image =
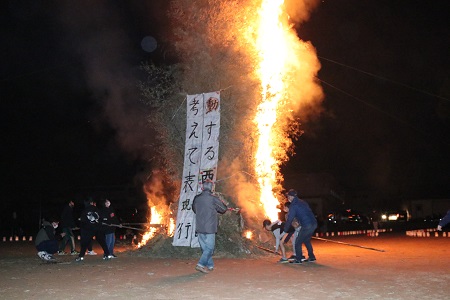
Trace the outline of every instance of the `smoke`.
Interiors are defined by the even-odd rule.
[[[92,1],[82,0],[75,3],[61,2],[60,19],[67,31],[66,47],[79,58],[84,69],[84,79],[89,88],[101,111],[100,115],[95,115],[92,123],[96,125],[98,130],[102,130],[105,122],[114,129],[116,142],[134,159],[150,160],[152,152],[147,142],[152,135],[152,131],[147,125],[146,118],[147,110],[139,100],[139,92],[137,88],[139,77],[137,66],[139,64],[137,52],[138,47],[132,47],[136,43],[130,38],[132,29],[127,26],[126,14],[122,12],[119,6],[105,1]]]
[[[225,189],[224,194],[233,195],[237,198],[231,200],[241,209],[242,214],[246,220],[251,220],[250,224],[260,224],[264,215],[264,211],[259,200],[260,198],[260,191],[256,188],[257,184],[256,178],[252,177],[248,172],[243,171],[246,167],[239,158],[235,158],[231,163],[223,162],[228,167],[220,170],[221,178],[223,178],[223,185],[220,181],[218,184],[219,188]]]
[[[143,187],[147,197],[149,207],[155,207],[158,212],[166,218],[170,215],[170,211],[167,206],[174,201],[168,196],[174,194],[174,189],[172,184],[168,182],[164,172],[158,170],[154,170],[148,180]]]
[[[317,56],[315,47],[308,41],[303,41],[297,34],[293,27],[292,31],[293,35],[292,38],[297,40],[295,44],[298,44],[293,51],[293,56],[289,61],[293,62],[292,68],[292,72],[295,76],[288,87],[289,99],[291,103],[290,109],[294,112],[294,115],[300,115],[303,122],[311,119],[315,119],[323,113],[323,108],[321,104],[324,97],[322,89],[318,83],[316,77],[321,67],[320,63]],[[303,23],[309,20],[312,13],[320,4],[319,0],[289,0],[285,1],[286,12],[290,17],[289,21],[298,27]],[[297,59],[301,56],[301,60]]]
[[[174,45],[181,58],[184,74],[182,81],[182,90],[196,92],[229,87],[221,93],[221,125],[220,156],[218,172],[218,190],[233,198],[234,203],[240,207],[247,220],[253,220],[252,224],[258,224],[257,219],[264,215],[257,181],[254,177],[255,152],[258,142],[259,135],[256,131],[253,119],[258,110],[258,106],[261,101],[261,78],[257,77],[258,66],[265,48],[258,48],[257,41],[259,18],[260,1],[207,1],[208,4],[186,0],[176,0],[170,13],[173,20]],[[304,121],[321,113],[322,90],[315,77],[321,67],[312,43],[301,41],[292,26],[292,22],[305,22],[314,8],[318,5],[319,1],[288,1],[286,5],[290,19],[282,18],[286,29],[290,27],[289,36],[289,46],[283,54],[290,55],[284,60],[286,63],[286,88],[283,92],[283,100],[274,127],[275,135],[280,142],[277,149],[280,154],[277,158],[282,162],[288,160],[287,155],[282,156],[283,152],[288,153],[292,146],[291,135],[300,132],[294,125],[300,115]],[[272,41],[263,45],[272,46],[277,39],[274,35]],[[274,192],[281,194],[281,187],[276,186]],[[271,36],[266,30],[261,36]],[[275,174],[281,180],[281,174]]]
[[[308,21],[309,18],[312,12],[317,8],[321,1],[319,0],[286,0],[285,3],[286,12],[287,12],[293,22],[299,24]]]

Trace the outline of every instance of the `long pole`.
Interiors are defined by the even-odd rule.
[[[139,228],[135,227],[119,225],[114,224],[110,224],[102,223],[102,225],[111,226],[119,228],[124,228],[138,230],[142,231],[146,231],[146,229]],[[149,227],[164,227],[164,225],[160,224],[148,224],[144,223]]]
[[[369,247],[353,244],[341,242],[339,241],[335,241],[333,240],[316,237],[311,237],[314,239],[321,240],[327,242],[331,242],[344,245],[356,247],[365,249],[370,250],[381,252],[385,252],[385,250]]]
[[[267,252],[274,253],[272,254],[278,255],[282,255],[270,249],[257,245],[256,246],[256,247]]]
[[[102,223],[102,225],[111,226],[121,228],[134,229],[132,230],[146,231],[145,229],[133,227],[120,225],[110,224]]]

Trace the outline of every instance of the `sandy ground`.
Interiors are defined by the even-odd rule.
[[[118,259],[103,261],[100,256],[86,256],[84,263],[75,263],[73,256],[56,256],[61,263],[55,264],[44,263],[38,258],[31,242],[1,242],[0,247],[0,299],[199,299],[405,299],[450,299],[450,238],[437,237],[421,238],[408,237],[403,234],[388,233],[375,237],[356,236],[348,237],[333,237],[334,240],[383,250],[382,252],[317,240],[313,242],[318,262],[298,265],[276,263],[279,257],[269,254],[263,257],[238,259],[215,258],[216,270],[206,275],[194,270],[196,259],[155,259],[126,252],[124,246],[118,247]],[[96,244],[94,250],[101,252]]]

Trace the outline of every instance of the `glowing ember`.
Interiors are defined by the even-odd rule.
[[[176,226],[174,218],[170,218],[169,221],[169,225],[167,231],[168,236],[173,236],[175,230],[175,226]]]
[[[252,239],[252,235],[253,235],[252,231],[249,230],[245,232],[245,237],[248,239]]]

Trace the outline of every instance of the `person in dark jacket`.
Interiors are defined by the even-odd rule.
[[[105,199],[104,203],[104,207],[100,211],[101,219],[104,226],[105,237],[107,246],[110,254],[114,258],[118,257],[114,254],[115,236],[115,232],[116,228],[120,226],[120,222],[116,215],[114,210],[111,206],[111,203],[109,199]]]
[[[75,241],[73,231],[74,228],[76,228],[73,212],[74,202],[71,200],[64,208],[61,215],[60,224],[61,231],[65,234],[60,244],[58,255],[64,255],[67,253],[64,251],[68,242],[70,242],[71,255],[76,255],[80,253],[75,250]]]
[[[88,204],[81,214],[80,219],[80,223],[81,247],[79,255],[76,259],[77,262],[83,261],[87,249],[94,236],[102,248],[104,252],[103,260],[108,260],[112,258],[110,254],[106,244],[104,230],[103,232],[98,208],[94,205],[94,201],[90,200]]]
[[[446,225],[450,223],[450,210],[448,210],[447,214],[441,219],[437,227],[438,232],[439,231],[442,231],[442,228],[446,226]]]
[[[285,224],[284,231],[287,232],[295,217],[301,226],[298,232],[295,242],[296,258],[292,263],[299,264],[303,261],[307,261],[312,262],[316,261],[311,242],[312,235],[317,227],[317,221],[312,211],[307,203],[297,197],[297,193],[294,189],[290,189],[287,194],[288,201],[291,202],[287,219]],[[308,259],[303,258],[302,249],[302,244],[304,244],[308,252]]]
[[[218,213],[223,214],[227,211],[227,205],[224,203],[216,196],[212,192],[213,183],[209,181],[203,182],[203,191],[199,195],[195,196],[192,205],[193,212],[196,214],[196,231],[201,249],[202,254],[196,266],[196,270],[203,273],[208,273],[213,270],[214,266],[212,256],[215,249],[215,238],[218,227]]]
[[[38,252],[37,254],[42,260],[49,261],[53,261],[56,259],[52,256],[58,251],[58,245],[57,236],[55,231],[58,226],[59,222],[52,218],[51,222],[43,220],[42,225],[36,236],[35,241],[35,245]],[[64,236],[64,233],[61,233],[61,236]]]

